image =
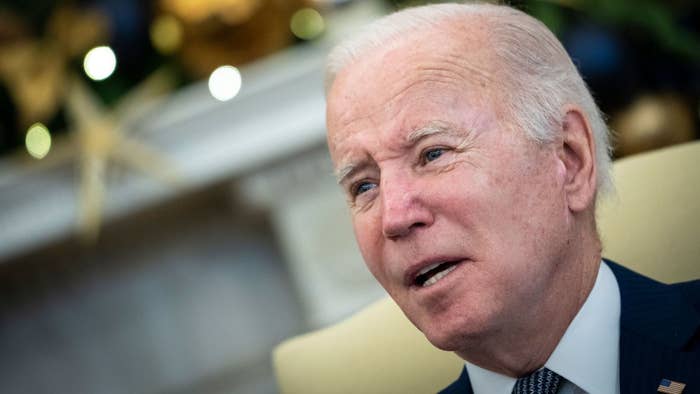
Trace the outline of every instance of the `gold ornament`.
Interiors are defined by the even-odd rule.
[[[99,13],[63,7],[53,13],[48,23],[47,34],[43,39],[35,40],[26,36],[0,45],[0,77],[5,83],[17,106],[20,130],[36,122],[49,120],[56,112],[62,103],[65,89],[67,63],[81,52],[105,38],[107,33],[105,20]]]
[[[251,16],[259,10],[264,0],[161,0],[162,7],[169,10],[174,14],[179,16],[187,23],[201,23],[206,21],[211,18],[218,18],[231,25],[236,25],[244,22],[251,18]]]
[[[294,12],[304,7],[308,1],[302,0],[160,0],[159,4],[161,13],[173,16],[182,23],[182,42],[177,54],[185,69],[195,78],[205,78],[219,66],[227,64],[239,66],[279,50],[291,44],[294,39],[289,26],[290,20]]]
[[[640,96],[627,108],[613,117],[611,125],[616,134],[616,155],[623,156],[659,148],[692,140],[694,136],[693,113],[689,106],[681,98],[674,94],[669,94],[646,95]]]

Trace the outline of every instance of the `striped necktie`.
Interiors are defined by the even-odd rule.
[[[562,379],[558,374],[546,368],[543,368],[527,376],[517,379],[515,386],[512,392],[514,394],[555,394]]]

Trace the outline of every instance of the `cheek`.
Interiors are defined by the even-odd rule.
[[[564,209],[560,169],[544,158],[540,161],[515,163],[489,172],[486,189],[490,190],[490,198],[484,203],[487,216],[483,221],[491,227],[489,244],[500,257],[512,263],[520,261],[521,266],[512,269],[528,269],[527,263],[519,260],[537,259],[551,247],[547,240],[555,241],[559,237],[557,233],[563,230],[566,213]]]
[[[382,234],[377,222],[365,215],[353,215],[352,220],[354,233],[359,249],[364,260],[371,273],[379,280],[381,276],[380,272],[381,250]]]

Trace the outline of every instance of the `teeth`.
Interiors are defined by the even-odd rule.
[[[423,283],[422,287],[426,287],[431,285],[435,283],[444,277],[457,267],[455,266],[457,265],[453,265],[442,271],[437,273]]]
[[[444,263],[445,262],[439,262],[426,267],[424,269],[420,270],[416,276],[418,276],[422,275],[435,268]]]

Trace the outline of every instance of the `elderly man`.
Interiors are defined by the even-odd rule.
[[[368,268],[404,312],[437,348],[454,351],[467,362],[462,376],[445,392],[476,393],[652,393],[662,384],[687,384],[686,392],[700,393],[699,330],[700,282],[669,286],[651,281],[611,262],[601,261],[601,244],[596,230],[595,209],[597,196],[611,188],[608,131],[589,92],[559,41],[540,22],[510,7],[481,4],[442,4],[404,10],[373,23],[359,36],[337,46],[329,58],[327,81],[328,144],[338,178],[348,200],[356,238]]]

